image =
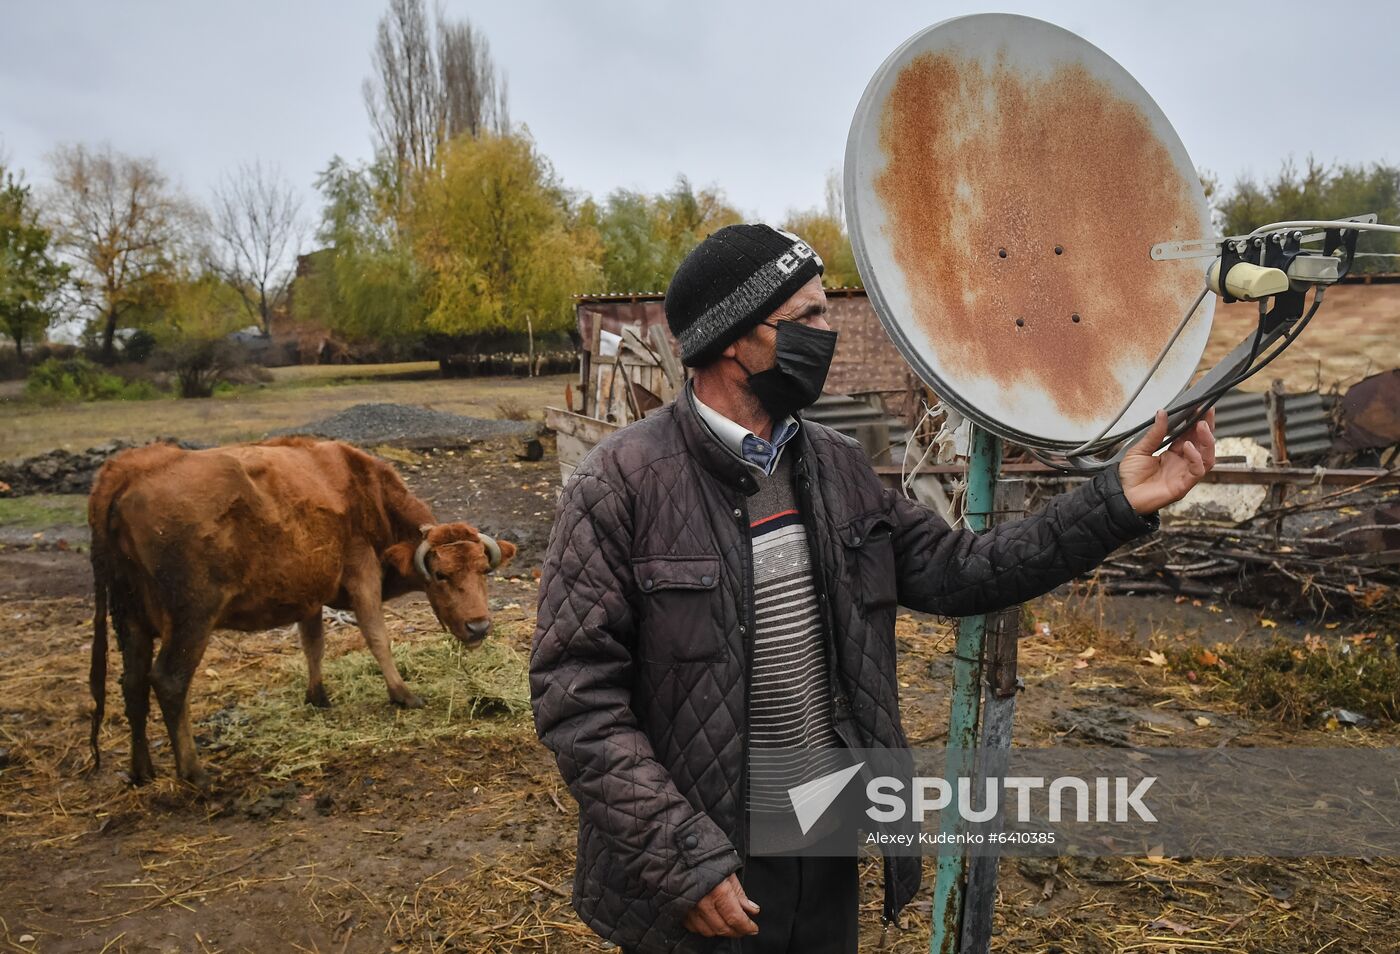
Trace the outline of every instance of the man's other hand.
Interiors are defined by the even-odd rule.
[[[758,927],[750,916],[759,913],[759,906],[746,896],[736,875],[731,874],[711,890],[686,916],[683,924],[687,930],[708,937],[735,938],[758,933]]]
[[[1155,422],[1140,442],[1130,449],[1119,464],[1120,481],[1127,500],[1138,514],[1147,515],[1183,498],[1215,464],[1214,409],[1191,429],[1184,433],[1159,455],[1154,453],[1168,434],[1168,415],[1163,409],[1157,412]]]

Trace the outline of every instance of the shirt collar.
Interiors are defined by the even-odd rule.
[[[765,440],[748,429],[726,417],[704,403],[691,387],[689,391],[697,413],[722,445],[736,456],[764,474],[771,476],[780,459],[783,448],[798,432],[799,425],[791,415],[774,424],[772,441]]]

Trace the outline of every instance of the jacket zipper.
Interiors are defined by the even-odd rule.
[[[741,500],[734,510],[740,525],[740,535],[742,546],[740,553],[743,567],[743,603],[740,626],[744,657],[744,694],[742,710],[742,751],[740,773],[740,803],[738,807],[741,834],[740,843],[741,863],[747,863],[750,848],[749,841],[748,794],[749,776],[748,772],[750,749],[749,714],[753,661],[754,614],[752,552],[752,541],[746,500]]]
[[[813,496],[807,461],[804,456],[799,482],[799,505],[808,539],[810,559],[812,563],[814,582],[819,586],[819,602],[822,619],[825,646],[828,658],[828,682],[831,699],[833,729],[848,748],[858,748],[857,741],[847,737],[843,730],[843,722],[851,718],[850,706],[839,676],[839,665],[828,591],[826,570],[814,521]]]

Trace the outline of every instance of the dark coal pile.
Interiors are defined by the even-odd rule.
[[[21,496],[33,494],[85,494],[89,492],[96,472],[109,457],[120,451],[134,447],[143,446],[145,442],[116,440],[81,451],[53,450],[30,457],[10,462],[0,462],[0,496]],[[197,449],[208,445],[159,437],[155,442],[176,444],[187,449]]]
[[[328,417],[297,427],[274,431],[269,436],[301,434],[340,440],[364,446],[383,444],[417,445],[463,443],[493,438],[519,436],[535,433],[539,426],[532,422],[484,419],[438,411],[422,407],[387,403],[358,404]]]

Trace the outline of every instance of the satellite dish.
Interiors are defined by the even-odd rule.
[[[1205,295],[1183,326],[1205,285],[1204,262],[1189,258],[1153,259],[1153,244],[1191,240],[1214,233],[1203,188],[1187,152],[1159,107],[1121,65],[1077,35],[1043,21],[1016,15],[982,14],[948,19],[915,35],[889,57],[870,81],[852,121],[845,162],[845,202],[853,250],[871,302],[895,345],[940,399],[1001,438],[1059,453],[1102,435],[1131,432],[1183,389],[1199,362],[1210,331],[1214,297]],[[1180,331],[1154,373],[1152,364]]]

